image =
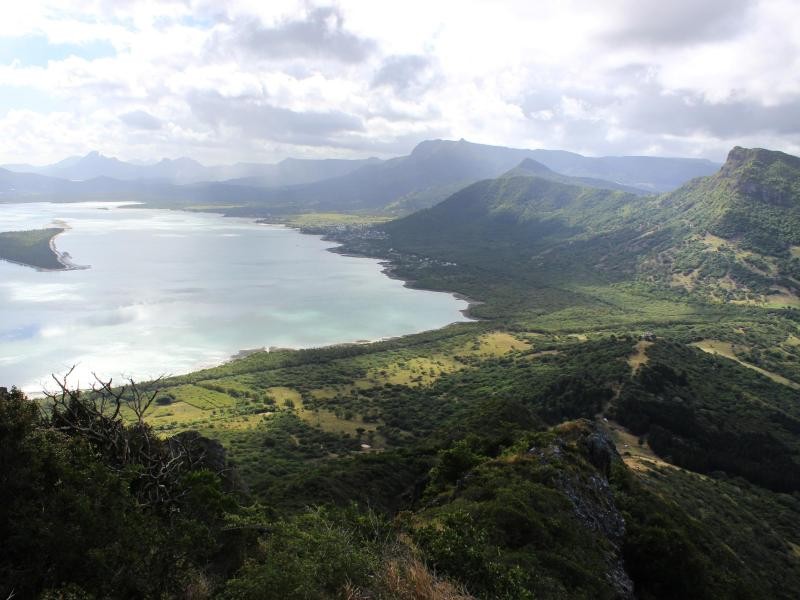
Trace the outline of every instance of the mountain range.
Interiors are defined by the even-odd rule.
[[[5,202],[40,200],[65,201],[102,198],[112,200],[133,198],[161,205],[206,204],[235,204],[239,214],[257,215],[313,211],[380,212],[401,215],[434,205],[459,189],[481,179],[496,177],[530,159],[558,174],[581,178],[583,184],[642,193],[674,189],[692,178],[713,173],[719,166],[707,160],[651,157],[606,157],[592,158],[562,151],[526,150],[476,144],[465,141],[430,140],[419,144],[409,155],[387,160],[311,160],[287,159],[275,165],[240,164],[224,167],[206,167],[190,159],[163,160],[152,165],[138,165],[103,156],[95,152],[79,158],[75,157],[44,167],[9,165],[0,170],[0,198]]]
[[[625,279],[634,276],[682,291],[698,293],[707,299],[722,298],[743,302],[790,301],[800,295],[800,202],[800,159],[781,152],[735,147],[718,173],[690,181],[675,191],[658,196],[640,196],[618,189],[610,189],[593,180],[556,175],[529,159],[500,177],[471,184],[433,207],[383,225],[393,248],[488,264],[546,278],[543,270],[553,273],[581,272],[585,278]]]
[[[14,172],[31,173],[75,181],[84,181],[100,177],[106,177],[124,181],[137,180],[158,180],[180,185],[193,183],[239,179],[241,184],[270,187],[300,184],[343,175],[371,163],[381,162],[374,158],[357,160],[322,159],[318,160],[288,158],[276,164],[242,163],[227,165],[206,166],[190,158],[165,159],[151,164],[140,164],[122,161],[93,151],[84,156],[70,157],[53,164],[42,166],[23,164],[8,164],[0,167]]]

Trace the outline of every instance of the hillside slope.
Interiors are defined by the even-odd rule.
[[[556,172],[543,164],[527,157],[518,165],[513,169],[504,174],[505,177],[517,176],[540,177],[554,181],[574,185],[581,185],[593,188],[617,190],[638,195],[645,195],[648,193],[642,189],[606,180],[589,177],[575,177]]]
[[[659,227],[675,231],[673,244],[654,255],[642,265],[645,272],[676,287],[699,292],[706,296],[749,302],[767,302],[778,305],[798,306],[797,297],[800,290],[800,158],[780,152],[736,147],[732,150],[721,170],[713,176],[696,180],[659,199],[654,211],[660,220]]]
[[[783,153],[735,148],[718,174],[693,180],[670,194],[645,197],[599,188],[604,182],[556,174],[529,160],[500,178],[478,182],[460,191],[435,207],[382,226],[392,248],[406,252],[439,255],[453,261],[467,261],[484,266],[513,267],[520,276],[535,274],[539,279],[557,276],[559,280],[595,277],[610,281],[639,280],[715,302],[730,300],[759,305],[800,307],[800,159]]]
[[[397,252],[435,256],[444,260],[507,274],[518,282],[529,280],[541,283],[556,277],[590,281],[595,275],[591,271],[606,255],[615,254],[604,262],[605,276],[622,277],[633,267],[629,253],[621,255],[629,264],[623,269],[617,251],[639,235],[641,227],[634,218],[641,207],[652,201],[648,198],[608,188],[587,187],[583,180],[545,172],[543,176],[519,175],[526,172],[518,168],[499,178],[478,182],[458,192],[435,207],[383,225],[381,229],[387,237],[385,244]]]

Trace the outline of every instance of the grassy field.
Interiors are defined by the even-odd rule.
[[[751,364],[741,359],[737,354],[735,345],[729,342],[719,340],[707,339],[693,343],[692,345],[708,353],[718,355],[735,361],[740,364],[761,374],[776,382],[794,389],[800,389],[800,384],[780,375]],[[742,348],[739,352],[747,352],[748,348]]]
[[[372,393],[387,386],[420,387],[430,386],[442,375],[470,368],[474,363],[528,350],[534,347],[530,341],[506,331],[485,331],[483,325],[452,328],[452,333],[443,333],[433,341],[420,343],[417,336],[410,336],[402,341],[353,347],[356,356],[346,356],[317,364],[312,352],[276,351],[246,358],[251,365],[224,365],[195,376],[168,379],[160,384],[159,398],[169,403],[156,405],[149,417],[151,424],[166,434],[189,429],[198,429],[212,436],[219,430],[248,430],[279,412],[291,412],[310,425],[328,433],[356,435],[359,429],[374,433],[379,423],[351,413],[339,405],[363,392]],[[237,374],[225,374],[235,367]],[[338,379],[344,383],[331,385]]]
[[[316,213],[306,213],[293,215],[279,219],[279,221],[291,226],[303,229],[308,228],[329,227],[376,224],[388,221],[391,217],[386,216],[363,214],[323,213],[314,212]]]
[[[628,363],[631,369],[631,372],[635,374],[640,368],[640,367],[648,362],[647,349],[654,343],[651,341],[641,340],[636,344],[634,353],[628,357]]]

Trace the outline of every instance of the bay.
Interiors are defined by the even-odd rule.
[[[268,347],[303,348],[392,337],[436,328],[466,319],[461,312],[468,304],[448,294],[407,288],[402,282],[386,276],[377,260],[339,255],[328,251],[332,244],[289,228],[212,214],[137,208],[118,203],[89,202],[72,204],[33,203],[0,205],[0,231],[35,229],[65,225],[68,229],[54,240],[59,252],[68,252],[73,263],[89,268],[63,271],[40,271],[0,260],[0,387],[15,385],[34,394],[48,384],[50,373],[62,374],[76,364],[72,383],[84,385],[92,381],[92,372],[103,378],[128,376],[143,380],[167,374],[179,374],[222,363],[241,350]]]

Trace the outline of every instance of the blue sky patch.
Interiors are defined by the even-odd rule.
[[[51,44],[45,35],[27,35],[20,37],[0,37],[0,64],[11,64],[17,59],[22,66],[46,66],[48,61],[56,61],[64,59],[70,56],[74,56],[88,60],[116,56],[116,51],[112,44],[105,40],[97,40],[81,44]]]
[[[63,100],[37,88],[25,86],[16,86],[0,85],[0,116],[5,115],[9,110],[18,109],[24,109],[42,113],[46,113],[65,109],[65,105]]]
[[[30,324],[18,328],[5,331],[0,331],[0,341],[16,341],[34,338],[39,333],[40,329],[39,324]]]

